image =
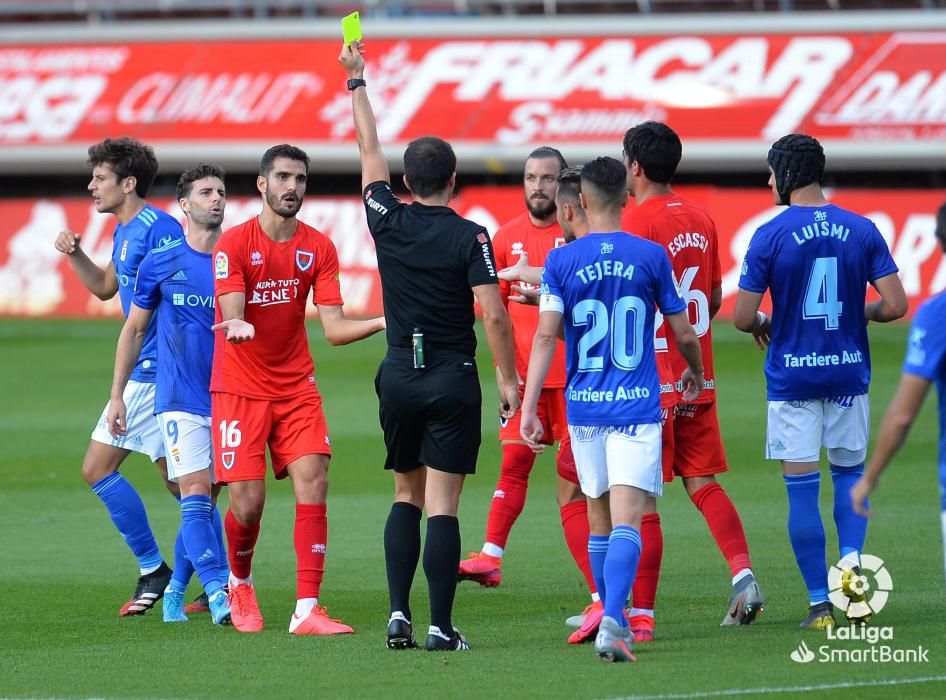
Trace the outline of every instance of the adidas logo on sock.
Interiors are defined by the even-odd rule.
[[[197,560],[196,564],[200,564],[214,557],[214,552],[208,548]]]

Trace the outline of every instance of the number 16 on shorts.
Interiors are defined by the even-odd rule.
[[[242,434],[239,428],[240,420],[221,420],[218,427],[220,435],[220,462],[223,467],[228,470],[232,469],[235,461],[236,453],[234,448],[238,448],[242,441]]]

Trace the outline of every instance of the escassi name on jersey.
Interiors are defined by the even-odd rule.
[[[854,364],[863,362],[864,359],[862,351],[857,350],[853,352],[842,351],[842,355],[832,354],[819,354],[814,352],[803,355],[796,355],[789,353],[784,353],[784,366],[793,368],[804,367],[810,367],[833,366],[847,364]]]
[[[698,248],[705,253],[708,247],[709,241],[703,234],[695,232],[689,232],[687,233],[681,233],[674,237],[668,244],[668,249],[672,257],[674,257],[685,248]]]
[[[598,390],[569,388],[568,399],[572,401],[591,402],[595,403],[604,402],[627,401],[650,398],[651,393],[648,388],[638,386],[627,389],[620,385],[616,390]]]
[[[588,265],[576,271],[576,275],[586,284],[596,280],[599,280],[606,276],[612,276],[623,277],[624,279],[631,280],[634,272],[634,266],[618,260],[606,259],[596,262],[592,265]]]

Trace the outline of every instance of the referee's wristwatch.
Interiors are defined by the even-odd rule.
[[[352,78],[347,81],[347,86],[348,90],[352,91],[359,87],[363,87],[366,86],[366,82],[364,79],[356,78]]]

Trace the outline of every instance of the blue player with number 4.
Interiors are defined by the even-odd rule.
[[[766,458],[781,461],[789,502],[788,531],[794,554],[809,594],[809,615],[800,625],[803,629],[823,629],[836,623],[828,591],[825,533],[818,504],[821,447],[826,447],[834,489],[834,518],[839,540],[842,589],[853,603],[859,597],[847,584],[857,576],[868,521],[852,508],[849,490],[863,473],[869,433],[868,390],[871,370],[867,322],[890,322],[906,314],[907,302],[897,267],[880,232],[871,220],[827,202],[821,188],[825,165],[824,151],[818,141],[808,135],[792,134],[775,141],[767,156],[775,203],[789,207],[754,233],[744,260],[733,322],[739,330],[752,334],[759,347],[768,349],[765,365],[768,405]],[[772,297],[772,319],[758,309],[767,289]],[[879,292],[881,300],[865,304],[868,282]]]
[[[119,337],[108,417],[109,430],[116,438],[127,432],[127,414],[135,408],[124,403],[122,393],[137,359],[153,315],[157,312],[157,345],[158,367],[154,408],[160,426],[167,458],[168,478],[180,485],[182,518],[176,551],[174,573],[164,593],[163,616],[165,622],[187,622],[183,602],[186,585],[195,569],[206,594],[213,624],[227,624],[230,620],[230,605],[224,586],[228,576],[222,526],[213,501],[218,489],[213,485],[210,382],[214,342],[213,332],[215,299],[212,251],[220,236],[226,201],[223,169],[213,164],[203,163],[182,173],[177,185],[178,201],[188,220],[187,235],[153,249],[144,257],[138,270],[130,312]]]
[[[674,283],[669,258],[660,245],[626,233],[620,229],[621,212],[628,198],[625,166],[613,158],[597,158],[582,167],[580,200],[591,231],[566,246],[549,251],[542,278],[539,321],[530,359],[520,425],[522,438],[532,446],[540,445],[544,430],[537,414],[538,400],[555,351],[558,335],[563,326],[566,350],[566,413],[580,485],[588,500],[590,564],[605,609],[594,644],[598,657],[612,661],[636,661],[631,650],[632,633],[623,610],[635,576],[641,553],[640,529],[646,498],[662,494],[660,387],[653,341],[656,310],[662,312],[688,365],[681,378],[687,402],[696,398],[704,384],[700,342],[686,315],[686,306]]]

